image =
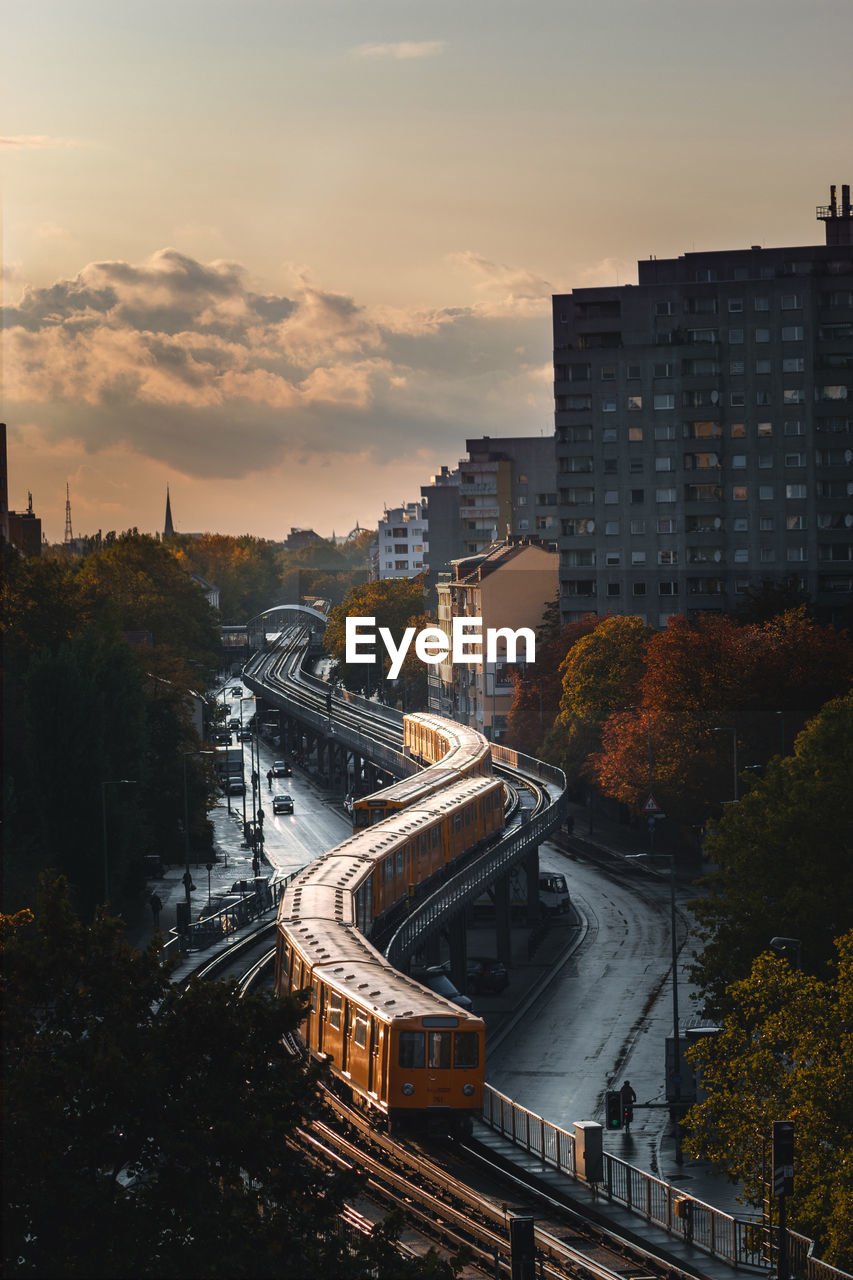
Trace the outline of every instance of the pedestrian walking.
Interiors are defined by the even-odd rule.
[[[273,774],[271,769],[267,771],[268,790],[272,791],[272,784]]]
[[[155,890],[150,896],[149,901],[152,911],[155,929],[159,927],[159,918],[162,907],[162,902]]]

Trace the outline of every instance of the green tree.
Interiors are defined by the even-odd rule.
[[[574,642],[561,665],[562,693],[559,714],[545,745],[549,756],[562,766],[569,780],[577,780],[583,771],[588,756],[600,747],[602,728],[608,717],[634,698],[636,685],[642,673],[646,650],[654,632],[637,616],[610,616],[599,620],[591,631]]]
[[[853,693],[830,701],[798,737],[793,756],[772,760],[763,779],[736,805],[727,807],[705,849],[718,868],[703,882],[708,893],[693,904],[704,945],[692,972],[713,1012],[726,1008],[726,988],[749,972],[754,957],[764,950],[774,935],[801,939],[803,967],[810,973],[825,978],[832,955],[831,940],[853,927],[853,710]]]
[[[241,625],[265,610],[288,601],[284,599],[281,565],[281,553],[276,544],[247,534],[237,537],[205,532],[199,539],[180,534],[168,540],[167,547],[187,573],[196,573],[216,586],[220,593],[220,614],[225,625]]]
[[[787,961],[767,952],[756,958],[747,977],[728,989],[728,1013],[719,1034],[689,1052],[700,1071],[706,1098],[691,1109],[685,1122],[688,1150],[695,1156],[711,1160],[720,1171],[742,1184],[750,1202],[760,1204],[764,1193],[762,1151],[775,1119],[795,1121],[795,1191],[788,1199],[788,1225],[816,1240],[820,1257],[838,1267],[849,1269],[853,1263],[853,998],[853,931],[838,939],[837,979],[824,981],[791,969]]]
[[[234,982],[192,984],[185,993],[170,983],[154,944],[141,954],[124,942],[122,922],[100,912],[88,928],[74,917],[61,881],[45,882],[37,911],[2,920],[5,1031],[3,1042],[5,1163],[14,1174],[5,1187],[3,1246],[6,1273],[51,1277],[249,1277],[303,1280],[307,1276],[417,1276],[437,1263],[408,1265],[394,1254],[392,1230],[350,1254],[336,1229],[336,1214],[346,1196],[358,1191],[354,1176],[328,1174],[300,1156],[293,1131],[316,1101],[317,1072],[286,1053],[282,1038],[296,1027],[304,1002],[266,993],[239,1000]],[[438,1263],[435,1275],[450,1277],[454,1271]]]
[[[536,662],[515,670],[512,674],[514,689],[513,700],[507,719],[506,745],[532,755],[543,755],[550,760],[555,752],[559,756],[561,737],[559,731],[552,740],[549,736],[555,725],[563,690],[561,668],[572,646],[598,626],[600,620],[591,614],[580,621],[561,627],[559,619],[559,602],[555,601],[546,608],[542,625],[537,633]],[[547,736],[549,745],[542,746]]]

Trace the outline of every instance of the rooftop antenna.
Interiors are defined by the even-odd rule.
[[[70,491],[68,481],[66,487],[66,516],[65,523],[64,544],[69,546],[73,541],[73,537],[71,517]]]

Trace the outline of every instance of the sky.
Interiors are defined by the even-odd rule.
[[[2,72],[3,419],[8,423],[10,507],[22,510],[29,491],[49,541],[63,540],[67,483],[75,533],[162,529],[168,484],[176,529],[285,538],[291,526],[313,527],[326,536],[376,524],[383,510],[414,499],[440,465],[456,465],[469,437],[552,434],[550,297],[555,291],[636,281],[636,259],[708,249],[823,243],[814,207],[828,202],[830,185],[853,181],[849,88],[853,3],[836,0],[413,0],[29,0],[5,9]]]

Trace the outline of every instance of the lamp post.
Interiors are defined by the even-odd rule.
[[[185,849],[185,874],[184,879],[187,907],[190,908],[190,887],[192,882],[189,868],[190,852],[189,829],[188,787],[187,778],[187,761],[188,757],[211,756],[214,752],[203,750],[183,752],[184,813]]]
[[[118,779],[118,780],[101,781],[102,800],[103,844],[104,870],[104,898],[105,904],[109,899],[110,893],[109,876],[108,837],[106,801],[106,786],[136,785],[136,780]]]
[[[673,985],[672,991],[673,1011],[674,1074],[673,1083],[673,1100],[678,1110],[681,1100],[681,1072],[680,1027],[678,997],[678,977],[677,973],[678,953],[676,928],[677,924],[675,885],[675,855],[670,853],[670,902],[671,924],[671,942]],[[680,1116],[676,1117],[676,1161],[679,1165],[683,1163],[680,1124]]]
[[[732,734],[733,742],[733,783],[734,801],[736,804],[739,800],[738,766],[737,745],[737,731],[735,726],[725,726],[723,727],[714,727],[711,732],[727,732]]]

